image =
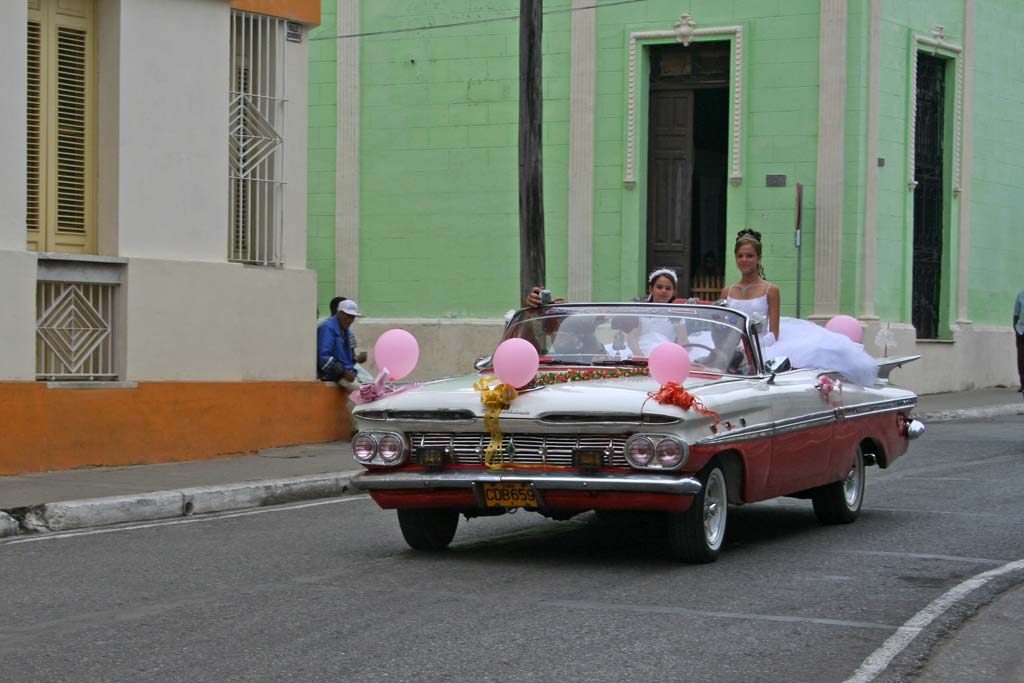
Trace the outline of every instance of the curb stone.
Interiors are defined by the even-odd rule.
[[[132,495],[47,503],[32,507],[25,514],[22,526],[25,532],[47,532],[64,531],[116,524],[178,518],[192,515],[243,509],[320,498],[338,497],[349,492],[349,481],[357,472],[322,474],[218,486],[191,487],[178,490],[160,491]],[[18,522],[0,510],[0,538],[5,535],[4,517],[14,525],[14,534],[18,531]]]
[[[980,408],[960,409],[915,413],[911,417],[924,421],[940,421],[983,418],[1018,415],[1024,415],[1024,402],[1017,404],[1007,404]]]

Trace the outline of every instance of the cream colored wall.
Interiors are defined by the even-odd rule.
[[[910,324],[893,323],[888,326],[896,340],[896,347],[889,349],[889,356],[921,355],[921,359],[894,371],[890,380],[895,384],[906,387],[920,394],[967,390],[996,386],[1017,386],[1014,338],[1010,326],[989,326],[971,325],[953,326],[954,340],[917,342],[914,328]],[[878,358],[884,354],[874,343],[880,324],[876,322],[865,326],[864,344],[867,351]]]
[[[0,290],[3,294],[0,298],[0,380],[35,380],[35,295],[37,264],[36,255],[25,251],[23,243],[21,251],[0,251]]]
[[[284,138],[285,168],[283,239],[284,265],[289,268],[305,268],[307,260],[307,208],[308,106],[308,72],[309,68],[308,45],[308,31],[304,26],[302,43],[286,42],[285,58],[286,70],[286,93],[288,100],[286,105]]]
[[[118,183],[117,194],[118,256],[226,262],[228,206],[228,162],[229,4],[204,0],[133,0],[120,3],[119,98],[116,138],[106,140],[118,148]]]
[[[27,6],[25,2],[0,2],[0,102],[0,200],[0,250],[24,250],[26,246],[25,205],[26,182],[25,175],[26,131],[26,111],[25,106],[26,90],[27,40],[26,36]],[[7,272],[0,269],[0,287],[5,283]]]
[[[221,264],[132,258],[127,265],[125,317],[126,356],[124,379],[130,381],[163,380],[226,381],[258,379],[265,380],[311,380],[315,372],[315,275],[312,271],[259,268],[230,263]]]
[[[504,327],[504,321],[495,319],[373,319],[359,318],[353,328],[362,349],[368,351],[370,356],[366,368],[375,374],[377,370],[373,357],[373,347],[378,337],[386,331],[393,328],[405,329],[416,337],[420,351],[419,363],[407,380],[419,381],[473,372],[473,364],[479,356],[492,354],[499,341]]]

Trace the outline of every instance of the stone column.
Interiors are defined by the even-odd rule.
[[[570,301],[589,301],[592,297],[592,264],[594,203],[595,117],[596,70],[596,11],[592,0],[573,0],[571,58],[570,143],[569,156],[568,259],[568,297]]]
[[[846,57],[848,15],[845,0],[821,0],[820,9],[819,82],[819,128],[816,184],[814,313],[812,318],[828,318],[838,313],[840,304],[843,226],[845,114],[845,100],[847,84]]]
[[[360,163],[360,40],[355,38],[337,40],[337,140],[336,161],[335,292],[357,300],[359,292]],[[337,26],[339,35],[357,33],[360,29],[360,0],[337,0]]]

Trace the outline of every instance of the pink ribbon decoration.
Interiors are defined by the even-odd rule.
[[[395,388],[386,384],[389,374],[387,368],[382,368],[372,384],[363,385],[357,392],[353,392],[349,397],[353,402],[358,405],[375,401],[388,396],[392,396],[417,387],[422,385],[419,383],[414,383]]]
[[[816,385],[817,390],[828,405],[832,407],[840,407],[842,404],[842,385],[841,381],[832,379],[824,374],[818,377],[820,383]],[[837,391],[839,395],[838,401],[831,398],[832,391]]]

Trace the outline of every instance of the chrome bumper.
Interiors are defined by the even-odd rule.
[[[350,482],[354,489],[365,491],[405,489],[473,489],[482,483],[517,482],[527,484],[540,491],[578,491],[691,495],[699,494],[702,488],[699,479],[689,476],[675,478],[670,475],[641,473],[615,474],[560,472],[505,469],[507,470],[458,470],[399,472],[369,471],[356,475]]]

